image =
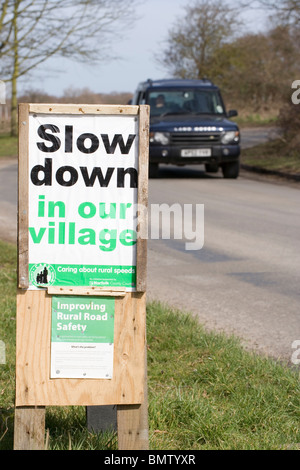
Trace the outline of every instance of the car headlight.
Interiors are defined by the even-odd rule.
[[[237,131],[229,131],[224,133],[221,139],[222,144],[237,143],[239,142],[239,132]]]
[[[151,132],[150,135],[150,142],[152,143],[156,143],[164,145],[168,145],[170,140],[170,135],[169,133],[157,132]]]

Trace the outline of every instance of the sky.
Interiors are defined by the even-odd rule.
[[[136,10],[139,18],[121,41],[113,44],[113,50],[121,59],[103,62],[93,66],[63,59],[51,59],[44,64],[43,69],[36,69],[31,75],[19,83],[19,95],[29,89],[34,90],[42,90],[48,94],[58,96],[63,96],[65,90],[87,88],[96,93],[127,92],[134,93],[138,83],[149,78],[156,79],[168,78],[168,74],[155,60],[155,56],[163,46],[170,28],[179,17],[185,15],[185,7],[191,3],[187,0],[143,0]],[[246,15],[246,28],[253,31],[263,29],[265,22],[260,11],[254,10]],[[238,3],[233,0],[229,0],[234,6]]]

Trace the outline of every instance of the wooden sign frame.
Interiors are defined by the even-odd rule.
[[[122,429],[121,434],[126,435],[125,444],[119,444],[119,448],[147,448],[147,442],[145,428],[147,402],[146,343],[146,287],[147,265],[147,239],[138,235],[147,232],[147,211],[141,210],[138,216],[137,233],[136,292],[126,292],[125,288],[78,287],[48,287],[48,289],[29,290],[28,262],[28,217],[30,200],[28,196],[29,172],[28,164],[29,156],[29,114],[45,114],[49,116],[62,115],[99,115],[112,116],[125,115],[136,116],[139,121],[138,168],[138,186],[137,190],[139,207],[148,208],[148,157],[149,135],[149,106],[74,105],[52,104],[20,104],[19,109],[19,176],[18,185],[19,191],[18,214],[18,271],[17,316],[16,373],[16,392],[15,449],[28,448],[41,448],[41,444],[23,442],[22,431],[24,420],[32,424],[36,416],[39,423],[45,406],[92,405],[118,405],[118,429]],[[113,296],[115,300],[114,360],[112,379],[50,379],[51,307],[51,295],[60,295]],[[126,421],[136,424],[137,429],[143,428],[143,433],[137,432],[132,442],[132,430],[127,429]],[[32,434],[44,435],[35,429]]]
[[[22,289],[27,289],[29,285],[28,272],[28,210],[29,204],[28,195],[29,167],[28,169],[29,149],[29,127],[28,122],[30,114],[60,115],[64,114],[79,115],[136,116],[139,120],[139,164],[138,187],[138,206],[147,209],[148,205],[148,165],[149,133],[149,106],[145,105],[136,106],[98,105],[68,105],[58,104],[54,105],[42,104],[19,104],[19,165],[18,192],[19,196],[18,201],[18,287]],[[137,277],[136,290],[139,292],[146,292],[147,264],[147,240],[143,237],[138,237],[137,242]],[[147,213],[144,209],[139,215],[138,220],[138,233],[147,233]]]

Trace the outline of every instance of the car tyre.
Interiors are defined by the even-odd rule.
[[[149,166],[149,178],[156,178],[158,177],[159,169],[159,164],[157,163],[150,163]]]
[[[240,165],[239,161],[235,161],[233,162],[228,162],[222,165],[222,171],[224,178],[229,178],[234,179],[238,178],[239,174]]]

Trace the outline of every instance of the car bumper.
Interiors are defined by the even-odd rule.
[[[150,163],[159,163],[183,165],[190,164],[215,163],[220,164],[225,162],[236,161],[239,159],[240,153],[240,145],[224,145],[209,147],[205,147],[205,149],[210,148],[211,150],[211,156],[183,157],[181,155],[181,151],[183,147],[150,145],[149,150],[149,159]],[[189,148],[185,146],[184,149]]]

